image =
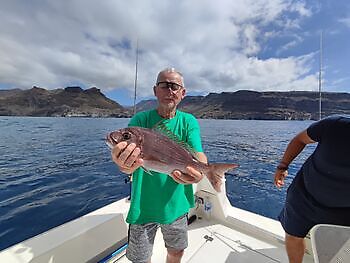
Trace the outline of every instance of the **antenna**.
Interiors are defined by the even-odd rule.
[[[133,111],[133,115],[136,114],[136,104],[137,90],[137,86],[138,70],[138,50],[139,52],[138,48],[139,44],[138,39],[137,37],[136,52],[136,57],[135,68],[135,72],[134,89],[134,96]]]
[[[319,62],[319,79],[318,83],[319,93],[319,120],[323,119],[322,118],[322,83],[322,70],[323,46],[323,31],[321,31],[320,38],[320,50],[319,55],[320,53]]]

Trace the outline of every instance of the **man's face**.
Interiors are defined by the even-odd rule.
[[[178,73],[174,72],[166,72],[159,76],[157,85],[154,88],[154,93],[158,100],[158,102],[161,106],[169,108],[173,108],[177,106],[181,101],[184,97],[186,92],[185,88],[183,86],[182,78]]]

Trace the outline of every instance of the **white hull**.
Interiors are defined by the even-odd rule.
[[[197,219],[189,227],[189,246],[186,250],[182,262],[200,263],[207,262],[288,262],[284,246],[284,232],[280,225],[277,221],[240,209],[231,206],[224,192],[217,194],[205,179],[197,187],[196,195],[198,200],[197,207],[191,210],[190,215],[196,215]],[[77,219],[57,227],[28,240],[22,242],[0,252],[0,262],[13,263],[29,262],[34,263],[62,262],[66,263],[89,262],[97,262],[119,248],[125,246],[127,239],[127,226],[125,219],[130,204],[126,199],[122,199]],[[153,252],[152,263],[165,262],[166,252],[160,231],[158,231]],[[125,248],[105,262],[129,262],[125,256]],[[304,262],[314,262],[312,254],[307,253]],[[212,206],[211,212],[206,212],[204,208],[209,201]]]

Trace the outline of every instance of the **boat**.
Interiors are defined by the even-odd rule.
[[[214,190],[206,178],[194,186],[195,190],[196,206],[189,211],[189,245],[184,254],[182,262],[194,263],[213,262],[288,262],[287,256],[284,245],[284,231],[278,221],[232,206],[227,198],[225,188],[219,193]],[[12,246],[0,252],[0,262],[9,263],[20,263],[29,262],[34,263],[75,262],[123,263],[129,262],[125,255],[125,250],[127,246],[127,238],[128,226],[125,220],[129,207],[130,201],[126,197],[74,220]],[[164,262],[166,257],[166,250],[160,231],[157,231],[152,258],[152,263]],[[329,244],[328,248],[337,252],[341,247],[341,255],[347,256],[346,261],[334,261],[338,262],[350,262],[350,227],[343,239],[343,246],[339,245],[333,246]],[[309,234],[306,239],[307,247],[304,262],[320,262],[314,255]],[[327,231],[333,234],[333,240],[337,239],[334,231]],[[327,235],[323,234],[321,240],[327,240]],[[335,229],[339,232],[339,227]],[[322,247],[318,252],[322,251]]]
[[[245,259],[245,262],[288,262],[283,245],[284,233],[277,221],[231,206],[224,191],[218,193],[206,182],[201,182],[195,187],[196,207],[190,211],[189,216],[191,220],[196,219],[189,226],[189,246],[185,251],[183,262],[238,262]],[[130,202],[125,198],[120,200],[72,221],[57,227],[6,249],[0,253],[0,262],[13,263],[28,262],[128,262],[125,256],[125,249],[127,245],[127,225],[125,221]],[[167,253],[159,230],[156,237],[152,262],[164,262]],[[308,256],[310,263],[313,257]]]

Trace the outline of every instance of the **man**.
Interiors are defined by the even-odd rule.
[[[338,116],[323,119],[313,124],[291,140],[275,173],[274,182],[278,188],[284,185],[284,179],[287,175],[288,166],[294,159],[304,148],[308,144],[318,142],[316,149],[303,165],[295,177],[288,189],[285,205],[280,214],[279,219],[286,233],[285,242],[287,252],[290,262],[297,263],[302,262],[304,254],[305,248],[304,238],[312,227],[317,224],[330,224],[350,226],[350,118]]]
[[[127,250],[127,258],[133,262],[150,262],[156,230],[161,228],[167,250],[167,263],[180,262],[187,244],[187,214],[190,208],[194,206],[194,198],[192,184],[200,181],[203,176],[200,172],[188,166],[185,174],[175,170],[170,176],[154,172],[150,175],[141,168],[143,161],[139,156],[141,150],[133,144],[126,145],[126,142],[121,142],[115,146],[112,152],[112,158],[122,172],[133,175],[133,182],[130,208],[127,218],[129,224],[129,244]],[[182,74],[172,68],[161,71],[158,75],[156,83],[153,89],[158,101],[158,109],[137,113],[130,121],[129,126],[137,126],[151,128],[160,121],[179,138],[187,143],[195,150],[200,161],[207,163],[207,159],[202,150],[199,125],[196,119],[190,114],[178,111],[177,107],[186,94]]]

